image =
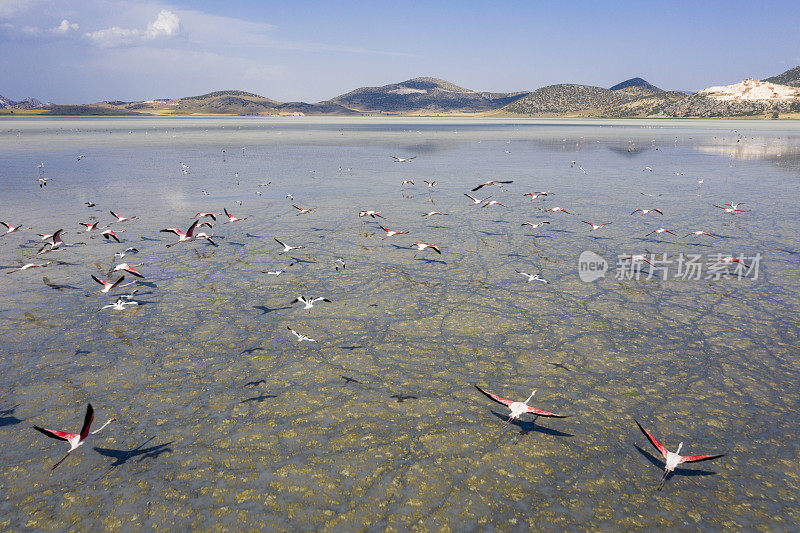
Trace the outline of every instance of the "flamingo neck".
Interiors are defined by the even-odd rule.
[[[536,392],[538,390],[534,389],[531,394],[526,400],[524,403],[527,405],[527,404],[532,398]]]
[[[675,453],[678,454],[679,454],[682,448],[683,444],[683,442],[680,442],[677,449]]]
[[[108,425],[112,422],[116,421],[116,419],[114,418],[110,418],[105,424],[96,430],[91,432],[91,434],[96,434],[98,433]]]

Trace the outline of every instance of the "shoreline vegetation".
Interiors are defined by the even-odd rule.
[[[42,103],[32,97],[17,102],[0,96],[0,115],[132,116],[308,116],[490,118],[594,118],[602,119],[673,118],[800,119],[800,66],[776,76],[762,80],[748,79],[736,84],[712,87],[693,93],[661,89],[640,78],[632,78],[609,88],[575,84],[555,84],[528,92],[496,93],[470,90],[436,78],[417,78],[379,87],[363,87],[321,102],[279,102],[254,93],[236,90],[217,91],[197,96],[136,101],[112,100],[87,104],[62,104]]]

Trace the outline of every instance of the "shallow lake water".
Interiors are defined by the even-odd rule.
[[[521,530],[741,529],[796,531],[800,526],[800,444],[800,354],[800,124],[774,121],[657,121],[245,118],[5,118],[0,121],[0,220],[33,228],[0,237],[0,530],[185,529],[274,530]],[[122,311],[98,310],[116,297],[99,294],[90,274],[106,280],[117,250],[138,248],[123,259],[146,275],[135,287],[140,305]],[[88,401],[95,407],[95,424],[118,418],[51,472],[68,447],[30,429],[34,425],[77,432]],[[682,466],[656,491],[664,463],[635,425],[634,417],[673,451],[682,440],[684,454],[728,453],[718,460]],[[201,240],[166,247],[175,237],[159,229],[188,227],[197,211],[223,211],[247,219],[227,224],[220,217],[211,229],[218,247]],[[521,402],[536,388],[531,406],[572,416],[562,419],[523,417],[507,424],[508,410],[482,396],[473,385]],[[588,283],[580,280],[578,256],[588,250],[608,261],[606,276]],[[111,224],[122,244],[85,232],[79,222],[114,223],[109,210],[137,219]],[[711,276],[718,254],[745,257],[746,275]],[[507,206],[473,207],[463,194],[489,178],[514,182],[473,192]],[[61,229],[68,246],[40,256],[37,234]],[[694,253],[704,265],[700,280],[679,276],[678,260]],[[634,254],[664,260],[625,271],[618,257]],[[290,301],[298,295],[328,297],[308,311]],[[414,241],[436,243],[443,254],[409,249]],[[13,272],[21,263],[50,261],[46,267]],[[516,270],[539,274],[550,283],[528,282]],[[319,341],[297,343],[288,326]],[[378,224],[410,233],[386,238]],[[713,206],[744,201],[736,214]],[[314,212],[298,216],[288,196]],[[274,238],[302,248],[283,254]],[[381,211],[382,219],[357,216],[366,208]],[[714,237],[683,237],[693,230],[708,230]],[[583,220],[612,224],[594,232]],[[631,214],[636,208],[658,208],[664,213]],[[534,229],[521,223],[544,219],[551,223]],[[534,201],[523,193],[552,190]],[[677,234],[646,235],[661,226]],[[574,214],[544,212],[558,205]],[[416,157],[397,164],[390,156]]]

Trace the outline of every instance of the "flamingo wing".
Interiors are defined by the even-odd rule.
[[[186,233],[187,238],[188,237],[192,237],[195,230],[199,222],[199,218],[190,226]]]
[[[472,189],[473,193],[475,191],[481,190],[480,189],[488,184],[485,183],[483,184],[481,184]]]
[[[548,417],[561,418],[565,418],[570,415],[561,415],[549,412],[532,407],[528,407],[527,412],[534,414],[538,416]]]
[[[515,403],[510,400],[503,398],[491,393],[485,391],[476,385],[475,384],[475,388],[480,392],[492,400],[498,403],[502,404],[509,407],[511,403]]]
[[[679,463],[693,462],[697,462],[715,459],[725,456],[727,454],[716,454],[712,455],[698,455],[684,456],[680,459]]]
[[[94,275],[92,273],[91,278],[94,280],[98,283],[104,286],[106,285],[106,282],[102,281],[104,280],[101,280]]]
[[[66,441],[69,441],[69,439],[73,438],[77,435],[71,433],[55,430],[48,429],[37,426],[33,426],[33,430],[34,429],[47,436],[54,439]]]
[[[88,404],[86,413],[83,425],[81,429],[80,436],[80,440],[84,440],[88,436],[90,429],[92,423],[94,418],[93,413],[93,408],[91,404]]]
[[[645,434],[652,445],[665,457],[667,456],[668,450],[653,436],[645,429],[641,425],[638,421],[634,419],[634,420],[641,431]]]
[[[111,285],[109,290],[114,288],[118,286],[125,278],[125,276],[123,275],[112,284]]]

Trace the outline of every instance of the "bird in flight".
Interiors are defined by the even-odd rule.
[[[84,443],[90,435],[97,434],[110,423],[116,421],[116,418],[109,419],[105,424],[95,431],[89,432],[94,418],[94,411],[92,405],[88,404],[82,428],[78,434],[70,433],[62,431],[48,429],[37,426],[33,426],[34,429],[51,438],[68,442],[71,447],[65,456],[53,466],[51,470],[53,470],[61,464],[70,454]]]
[[[199,223],[199,219],[196,219],[185,233],[177,228],[168,228],[160,230],[160,232],[172,232],[178,237],[178,241],[168,244],[165,246],[170,247],[182,242],[190,241],[195,239],[194,232],[197,227]]]
[[[613,224],[611,223],[607,223],[595,224],[588,221],[583,220],[582,222],[592,226],[592,229],[589,231],[595,231],[600,229],[604,227],[605,226]]]
[[[293,334],[297,337],[297,342],[307,341],[310,342],[317,342],[315,339],[311,338],[304,334],[299,333],[290,327],[287,326],[287,329]]]
[[[397,235],[406,234],[409,232],[407,231],[397,231],[389,229],[383,226],[379,225],[379,226],[382,230],[386,232],[386,237],[391,237]]]
[[[284,247],[284,248],[280,253],[279,251],[279,255],[281,255],[292,250],[299,249],[303,248],[303,246],[292,246],[288,245],[276,238],[273,239],[280,245]]]
[[[550,283],[545,279],[541,277],[540,278],[540,274],[531,274],[517,270],[516,271],[516,272],[526,277],[527,277],[527,283],[529,283],[533,281],[537,281],[542,282],[546,284]]]
[[[516,402],[506,399],[485,391],[476,385],[475,388],[480,392],[492,400],[505,406],[510,409],[510,416],[506,423],[510,423],[514,419],[518,418],[525,413],[531,413],[537,416],[560,418],[565,418],[570,415],[561,415],[531,407],[527,405],[537,391],[534,389],[529,397],[523,402]]]
[[[298,210],[299,212],[297,213],[298,217],[299,215],[312,213],[315,209],[313,208],[303,208],[298,206],[294,204],[292,204],[294,208]]]
[[[413,257],[417,257],[418,253],[428,248],[431,248],[437,253],[441,255],[441,252],[437,245],[426,243],[419,242],[414,242],[410,247],[414,247],[418,250]]]
[[[463,194],[472,200],[472,202],[470,205],[474,206],[482,204],[484,202],[488,201],[491,197],[491,196],[481,199],[479,199],[469,194],[465,193]]]
[[[546,220],[541,221],[537,223],[527,222],[522,223],[521,226],[529,226],[535,229],[539,227],[544,224],[550,224],[550,222]]]
[[[480,184],[472,189],[473,192],[478,190],[486,186],[490,186],[494,185],[498,186],[502,188],[503,185],[513,183],[513,180],[504,180],[506,181],[498,180],[490,180],[481,184]]]
[[[631,215],[632,215],[638,212],[642,212],[642,214],[647,214],[651,212],[655,212],[659,214],[663,215],[662,211],[656,208],[649,209],[645,209],[639,208],[632,212]]]
[[[404,162],[409,162],[412,160],[416,158],[416,156],[406,158],[402,158],[397,156],[392,156],[395,162],[406,163]]]
[[[307,310],[313,308],[315,303],[321,301],[328,302],[332,302],[328,299],[323,297],[311,297],[299,296],[290,302],[292,304],[299,302],[304,304],[304,310]]]
[[[362,218],[368,216],[371,218],[377,218],[375,217],[383,218],[381,214],[381,211],[367,210],[363,210],[359,212],[359,217]]]
[[[680,442],[675,453],[670,451],[663,445],[635,419],[634,420],[640,430],[645,434],[649,441],[662,455],[665,461],[664,473],[661,478],[660,483],[657,490],[661,490],[669,474],[674,471],[679,464],[690,462],[697,462],[715,459],[725,456],[727,454],[701,455],[693,455],[681,456],[680,452],[683,446],[683,442]]]

